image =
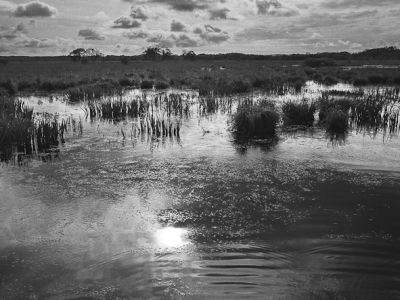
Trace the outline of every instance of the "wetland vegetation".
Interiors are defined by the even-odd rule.
[[[94,59],[48,58],[6,58],[0,73],[0,186],[1,194],[0,227],[0,294],[13,299],[111,299],[213,297],[230,291],[227,297],[248,294],[260,299],[269,293],[319,299],[362,298],[394,298],[399,295],[400,227],[398,219],[399,201],[400,115],[399,56],[369,61],[366,54],[324,54],[312,56],[246,57],[235,55],[204,56],[192,54],[181,57],[106,57]],[[386,49],[387,56],[396,50]]]

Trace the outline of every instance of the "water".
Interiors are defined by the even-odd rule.
[[[221,112],[204,116],[194,105],[189,118],[182,117],[181,137],[151,139],[148,135],[131,136],[132,119],[114,123],[99,120],[87,121],[82,105],[69,105],[56,98],[24,98],[38,112],[59,113],[59,118],[72,119],[83,127],[74,131],[72,124],[58,158],[46,163],[34,160],[23,166],[1,164],[0,175],[1,207],[0,214],[0,294],[3,299],[335,299],[395,299],[400,297],[400,222],[398,217],[400,193],[400,141],[396,136],[370,135],[352,131],[342,143],[331,143],[320,129],[280,133],[280,139],[271,145],[259,144],[247,147],[235,144],[228,130],[228,115]],[[318,87],[310,89],[316,94]]]

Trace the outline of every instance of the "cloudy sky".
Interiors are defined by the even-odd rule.
[[[400,44],[400,0],[214,0],[48,0],[38,1],[0,0],[0,55],[63,55],[78,47],[96,47],[106,54],[127,55],[140,54],[146,46],[153,45],[170,48],[175,54],[181,54],[183,50],[193,50],[197,53],[219,53],[236,52],[262,54],[317,52],[324,51],[357,51],[369,48]]]

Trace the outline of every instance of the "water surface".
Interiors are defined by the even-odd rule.
[[[264,299],[394,299],[400,297],[400,222],[398,216],[400,205],[400,142],[398,137],[351,131],[344,141],[335,143],[327,139],[322,129],[281,131],[279,140],[268,144],[237,145],[229,132],[229,114],[219,111],[205,116],[194,103],[188,118],[183,116],[180,137],[156,138],[146,135],[133,135],[132,126],[137,120],[108,121],[86,118],[82,103],[71,105],[53,97],[30,97],[23,99],[38,113],[48,112],[70,120],[66,143],[60,146],[60,156],[49,163],[33,160],[23,167],[3,163],[0,168],[0,295],[5,299]],[[325,88],[310,84],[306,92],[316,97]],[[136,97],[141,92],[135,91],[125,97]]]

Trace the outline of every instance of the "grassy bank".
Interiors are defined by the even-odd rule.
[[[353,65],[352,61],[337,61],[331,66],[314,66],[304,61],[234,60],[203,60],[199,59],[194,61],[185,60],[143,61],[137,60],[126,63],[119,61],[90,61],[83,63],[66,60],[37,60],[24,61],[13,60],[3,65],[0,71],[0,89],[12,94],[21,93],[70,91],[75,88],[87,89],[87,87],[97,89],[102,86],[115,89],[121,89],[127,87],[134,87],[164,89],[169,87],[198,89],[201,95],[228,95],[248,92],[255,89],[269,91],[282,94],[289,90],[299,90],[307,80],[312,80],[326,84],[334,84],[338,82],[352,83],[360,86],[369,84],[382,85],[400,85],[400,73],[398,68],[358,68],[346,69],[346,65]],[[400,61],[368,61],[369,65],[386,63],[390,65],[400,64]]]

